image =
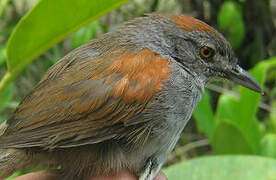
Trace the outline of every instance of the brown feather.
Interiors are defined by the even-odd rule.
[[[197,31],[208,32],[215,33],[216,32],[212,27],[205,23],[195,18],[182,15],[171,15],[171,19],[175,24],[184,29],[187,31]]]
[[[124,122],[129,121],[132,117],[137,116],[142,112],[146,110],[151,97],[160,92],[165,81],[170,75],[169,66],[171,62],[155,54],[152,50],[144,49],[140,51],[131,53],[122,51],[114,51],[103,56],[87,59],[88,63],[84,60],[80,61],[80,64],[70,62],[71,55],[66,56],[64,61],[69,61],[71,65],[58,74],[52,75],[51,71],[45,76],[49,77],[41,81],[32,94],[27,97],[18,108],[4,136],[1,137],[0,147],[10,148],[35,147],[42,147],[47,149],[51,149],[59,147],[73,147],[78,145],[91,144],[101,142],[119,135],[124,128]],[[95,62],[96,67],[98,61],[109,61],[109,66],[99,67],[101,71],[97,75],[94,71],[90,71],[87,67],[91,67],[92,61]],[[59,64],[51,70],[56,72],[56,68],[61,68]],[[71,80],[74,73],[74,81]]]

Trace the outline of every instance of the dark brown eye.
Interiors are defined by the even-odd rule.
[[[203,46],[200,50],[200,54],[201,58],[206,59],[208,59],[214,56],[214,50],[212,48],[204,46],[204,48]]]

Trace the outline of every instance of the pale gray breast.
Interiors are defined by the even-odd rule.
[[[197,104],[201,97],[202,91],[203,86],[204,88],[204,82],[200,82],[195,80],[194,77],[187,72],[175,63],[172,63],[171,68],[172,73],[169,79],[163,89],[161,94],[158,98],[158,103],[155,103],[153,109],[153,114],[163,120],[157,123],[166,128],[174,128],[178,127],[182,130],[190,118]],[[155,129],[158,131],[158,128]]]
[[[169,152],[172,150],[179,138],[181,133],[188,122],[189,121],[196,106],[201,97],[202,91],[204,86],[204,82],[201,82],[197,80],[190,74],[178,65],[173,63],[171,66],[172,73],[171,77],[167,83],[167,85],[163,91],[163,101],[164,103],[160,106],[166,107],[163,112],[163,117],[165,117],[164,123],[167,127],[166,133],[164,135],[165,139],[167,137],[165,141],[164,148]]]
[[[189,120],[201,96],[202,90],[204,84],[199,84],[194,80],[192,76],[176,64],[172,63],[171,68],[172,75],[166,83],[162,91],[159,95],[155,97],[155,102],[147,112],[149,113],[143,115],[143,118],[147,118],[152,119],[144,126],[151,129],[151,138],[148,138],[147,142],[142,148],[142,149],[138,147],[135,152],[141,154],[140,158],[143,162],[143,156],[146,158],[154,156],[154,157],[159,164],[163,164],[168,154],[171,152],[178,140],[182,131]],[[138,157],[136,156],[130,156],[131,161],[132,160]]]
[[[147,112],[149,112],[142,117],[151,119],[147,125],[147,128],[150,124],[151,128],[151,133],[153,138],[151,143],[155,144],[150,146],[152,153],[155,151],[161,151],[158,153],[166,153],[170,152],[175,145],[182,131],[189,120],[201,96],[202,91],[201,88],[204,84],[198,85],[192,76],[176,64],[172,63],[171,68],[171,76],[164,87],[161,93],[156,98],[155,102]],[[158,150],[157,150],[153,147],[158,147]]]

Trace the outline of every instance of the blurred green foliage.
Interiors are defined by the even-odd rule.
[[[3,47],[1,48],[0,49],[0,66],[5,63],[6,55],[6,49],[7,48]]]
[[[195,117],[199,125],[206,134],[211,143],[214,151],[218,154],[260,154],[263,146],[268,144],[276,144],[276,141],[272,142],[272,138],[267,139],[265,131],[262,136],[260,127],[263,122],[257,120],[256,117],[257,109],[261,99],[261,95],[243,87],[239,87],[240,96],[236,97],[230,94],[224,94],[219,97],[216,113],[213,114],[210,103],[206,95],[204,95],[195,112]],[[262,85],[264,85],[267,74],[272,69],[276,69],[276,58],[271,58],[256,65],[250,72]],[[266,137],[265,143],[261,147],[261,140]],[[269,152],[273,152],[270,149]]]
[[[145,1],[143,5],[140,1],[134,1],[101,19],[96,19],[102,15],[126,2],[127,0],[82,1],[66,0],[57,1],[53,0],[41,0],[22,18],[24,10],[20,14],[15,1],[0,0],[5,6],[0,6],[0,77],[4,77],[0,83],[0,122],[9,118],[13,111],[25,95],[31,90],[48,68],[65,55],[70,50],[76,48],[126,20],[135,16],[139,16],[156,10],[174,13],[182,9],[181,13],[189,11],[187,7],[191,7],[191,12],[197,12],[197,17],[203,19],[223,32],[241,59],[242,65],[251,68],[250,72],[264,87],[266,94],[262,96],[242,87],[237,88],[228,83],[211,83],[222,90],[222,95],[209,90],[205,92],[195,111],[194,116],[196,123],[190,122],[183,137],[169,159],[169,168],[165,170],[170,180],[179,179],[196,180],[221,179],[275,179],[276,155],[276,57],[270,57],[268,51],[270,41],[275,35],[275,28],[270,21],[271,15],[268,10],[268,4],[266,0],[257,0],[247,1],[235,0],[219,2],[214,0],[199,1],[155,0]],[[206,155],[211,153],[222,154],[233,154],[230,156],[215,156],[191,160],[174,165],[177,161],[185,159],[185,150],[192,146],[188,143],[207,137],[210,143],[209,147],[202,150],[192,150],[192,156]],[[176,11],[163,9],[159,7],[166,7],[167,3],[178,4]],[[257,7],[260,5],[258,19],[250,7]],[[62,42],[61,40],[80,27],[83,27]],[[249,154],[268,157],[269,158],[253,157],[238,154]],[[11,179],[29,171],[22,171],[13,175]],[[12,12],[10,17],[4,14],[4,10]],[[35,57],[39,57],[37,61],[29,64]],[[10,81],[19,75],[15,82]],[[49,47],[53,48],[45,52]]]
[[[264,135],[261,142],[261,155],[269,157],[276,158],[276,134],[270,133],[268,133]]]
[[[238,48],[241,44],[244,38],[245,34],[245,28],[241,7],[237,2],[231,1],[227,1],[222,5],[218,14],[218,22],[220,29],[221,29],[227,32],[227,37],[231,44],[234,49]]]
[[[82,28],[73,34],[73,36],[71,42],[72,49],[74,49],[90,41],[90,40],[95,38],[100,28],[100,25],[98,21],[95,21]]]
[[[169,180],[179,180],[183,179],[188,180],[276,180],[276,160],[272,159],[255,156],[239,155],[233,156],[227,155],[229,156],[215,156],[196,158],[196,159],[174,165],[168,168],[164,171],[167,176]]]

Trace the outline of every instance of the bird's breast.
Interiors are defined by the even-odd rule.
[[[195,80],[194,77],[184,70],[176,65],[172,64],[171,67],[171,74],[170,78],[166,82],[164,87],[158,98],[157,107],[154,108],[161,110],[162,117],[165,124],[170,124],[174,130],[177,124],[182,130],[190,118],[197,104],[201,97],[202,91],[200,87],[205,85],[198,85],[198,81]]]
[[[182,131],[189,120],[201,96],[201,90],[190,75],[182,69],[175,67],[171,67],[171,74],[170,78],[166,81],[162,91],[155,97],[155,102],[148,110],[147,114],[142,118],[151,119],[150,124],[144,125],[147,127],[151,127],[151,138],[148,138],[148,142],[146,146],[143,146],[143,150],[142,152],[146,153],[145,158],[151,154],[155,154],[161,160],[159,161],[164,161],[164,158],[171,152],[178,140]]]

